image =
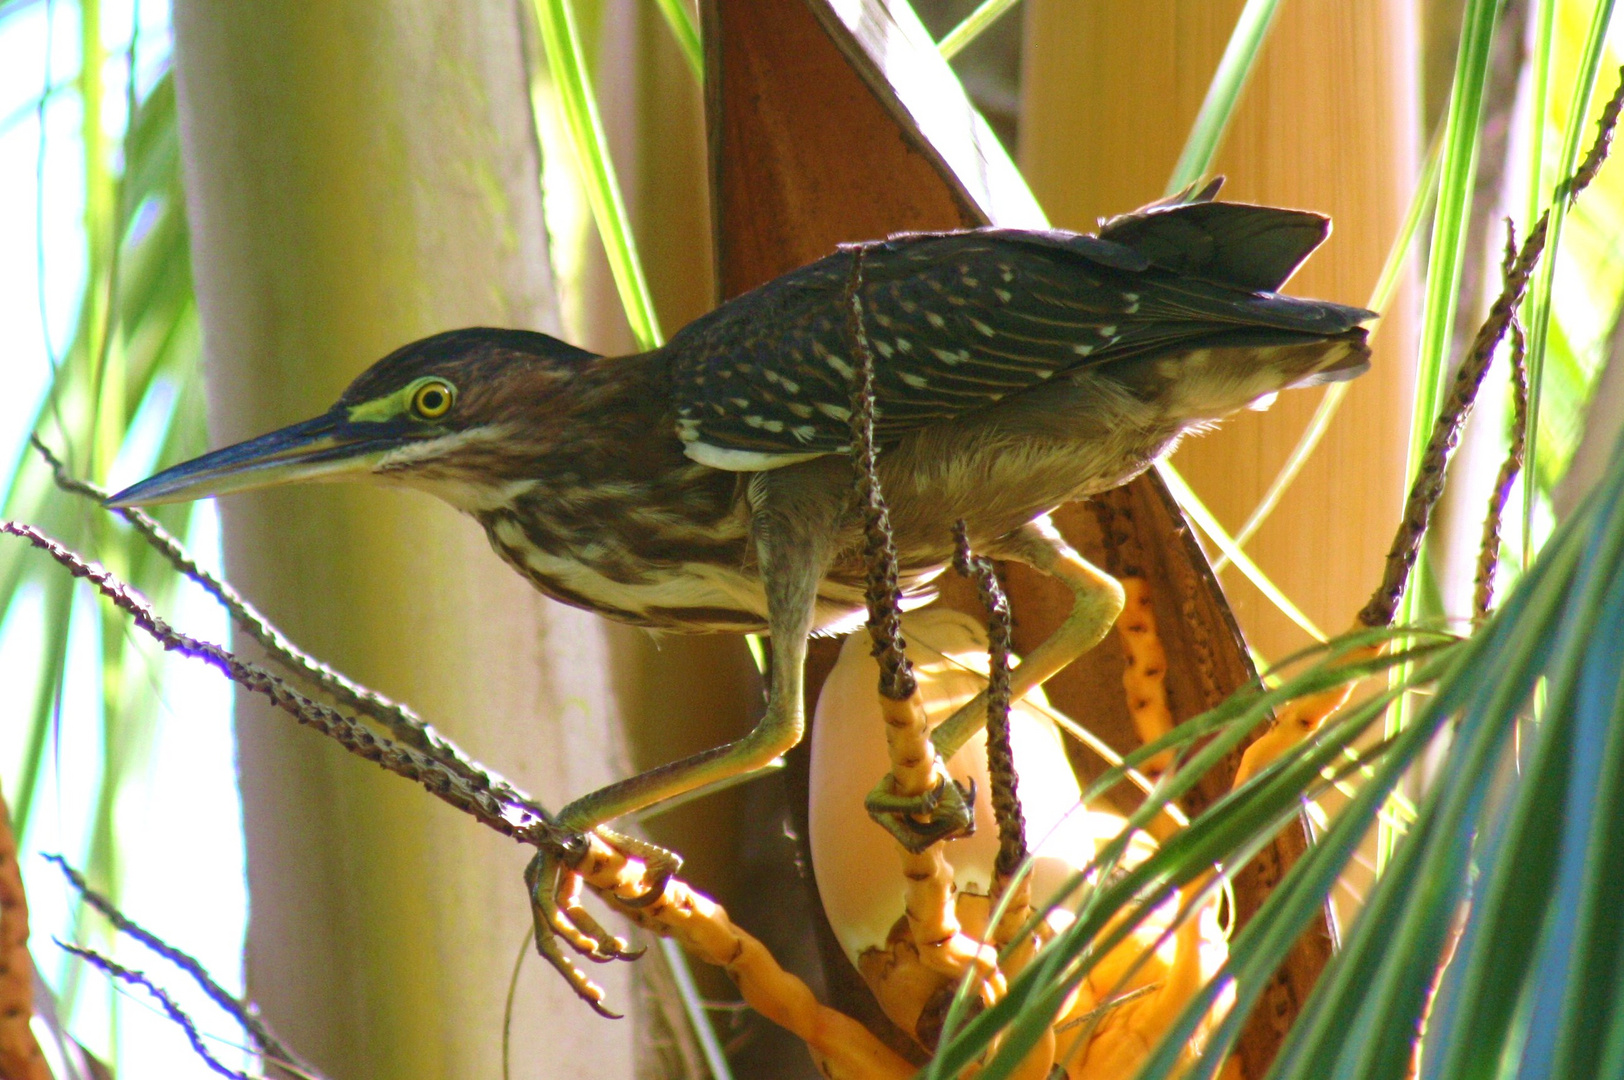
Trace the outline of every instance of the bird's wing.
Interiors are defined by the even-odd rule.
[[[926,425],[972,412],[1080,366],[1224,343],[1238,344],[1342,333],[1372,316],[1360,309],[1255,291],[1224,281],[1246,243],[1237,224],[1182,230],[1192,235],[1222,238],[1210,248],[1222,254],[1169,268],[1179,235],[1158,216],[1175,220],[1179,207],[1143,213],[1155,223],[1133,225],[1135,244],[1059,231],[988,229],[897,236],[865,251],[862,291],[864,330],[875,360],[876,437],[883,445]],[[843,250],[733,300],[676,334],[668,345],[680,435],[691,457],[722,468],[761,469],[847,449],[854,361],[845,294],[853,255]],[[1212,281],[1201,276],[1197,265],[1221,268]],[[1255,278],[1273,276],[1279,257]],[[1227,204],[1189,203],[1184,210]]]
[[[1257,291],[1277,291],[1330,232],[1330,218],[1312,212],[1229,202],[1194,201],[1176,205],[1153,206],[1108,220],[1100,228],[1099,237],[1135,249],[1160,269]]]

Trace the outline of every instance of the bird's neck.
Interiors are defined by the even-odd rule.
[[[486,427],[463,434],[457,446],[409,470],[400,470],[380,479],[427,492],[476,517],[563,490],[634,481],[642,474],[670,468],[672,456],[681,458],[664,364],[658,352],[621,357],[596,357],[571,372],[564,384],[516,396],[512,409]]]

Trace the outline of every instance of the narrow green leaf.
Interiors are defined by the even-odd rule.
[[[1571,542],[1555,546],[1507,602],[1496,620],[1447,658],[1436,692],[1413,725],[1397,734],[1374,778],[1363,787],[1232,944],[1225,971],[1235,974],[1237,1001],[1208,1044],[1222,1048],[1237,1036],[1265,980],[1271,977],[1296,935],[1292,927],[1275,926],[1282,910],[1305,899],[1297,890],[1312,879],[1315,889],[1306,895],[1323,900],[1344,863],[1360,842],[1387,793],[1445,720],[1463,711],[1484,715],[1484,699],[1521,700],[1532,685],[1541,658],[1539,633],[1561,608],[1561,590],[1535,590],[1532,585],[1571,573],[1579,546]],[[1333,1054],[1356,1023],[1371,967],[1394,951],[1391,936],[1381,932],[1380,915],[1415,875],[1392,873],[1380,880],[1343,951],[1335,957],[1300,1018],[1271,1076],[1291,1073],[1303,1061],[1325,1063],[1326,1039]],[[1438,789],[1422,807],[1413,837],[1400,846],[1401,857],[1414,860],[1438,810]],[[1168,1041],[1188,1037],[1217,992],[1212,990],[1192,1007]],[[1164,1044],[1154,1062],[1171,1069],[1176,1060],[1176,1050]],[[1441,673],[1436,661],[1419,678],[1429,679]],[[1440,775],[1452,779],[1460,770],[1447,766]],[[1299,1075],[1330,1075],[1304,1067]],[[1452,756],[1463,752],[1459,742]]]
[[[56,704],[63,685],[75,583],[60,573],[52,573],[41,584],[45,590],[44,615],[39,631],[44,645],[33,708],[22,736],[24,749],[15,790],[9,793],[13,830],[19,845],[27,843]]]
[[[1366,307],[1379,313],[1386,311],[1421,228],[1431,213],[1437,191],[1441,140],[1434,138],[1411,196],[1405,217],[1392,243]],[[1351,387],[1351,383],[1341,382],[1328,387],[1304,431],[1258,503],[1234,537],[1234,545],[1242,550],[1271,514],[1321,441]],[[1229,565],[1228,555],[1221,553],[1213,565],[1214,574]]]
[[[1551,317],[1552,296],[1560,246],[1570,202],[1565,189],[1566,179],[1577,166],[1589,125],[1590,109],[1616,0],[1596,0],[1571,98],[1567,126],[1555,171],[1562,179],[1552,196],[1545,254],[1532,282],[1525,305],[1528,330],[1526,357],[1529,391],[1525,431],[1526,461],[1535,462],[1539,460],[1539,440],[1544,368]],[[1525,553],[1532,545],[1533,506],[1537,490],[1536,484],[1523,484],[1522,521]],[[1544,123],[1544,115],[1535,118],[1536,127]]]
[[[663,340],[610,154],[608,143],[586,67],[569,0],[534,0],[534,8],[559,111],[632,333],[644,349],[656,348]]]
[[[1384,711],[1384,700],[1351,711],[1314,739],[1263,770],[1242,788],[1218,800],[1186,828],[1175,834],[1153,856],[1093,893],[1072,926],[1052,943],[1010,988],[1010,996],[979,1016],[933,1060],[927,1076],[950,1076],[981,1052],[995,1033],[1014,1022],[1029,1023],[1028,1009],[1051,1015],[1066,992],[1087,972],[1097,958],[1125,936],[1163,896],[1219,862],[1246,858],[1298,815],[1303,792],[1315,790],[1322,770],[1337,760],[1348,745]],[[1179,767],[1130,818],[1123,835],[1144,825],[1163,801],[1177,797],[1235,747],[1264,716],[1277,695],[1273,692],[1248,701],[1226,703],[1218,709],[1236,720]],[[990,1079],[1019,1060],[1007,1041],[985,1073]],[[1088,872],[1120,855],[1120,841],[1108,846]],[[1306,679],[1279,692],[1282,698],[1304,693]],[[1137,915],[1117,921],[1126,904],[1142,902]],[[1321,680],[1336,673],[1321,669],[1311,674]],[[1110,934],[1095,940],[1110,925]],[[1093,784],[1085,799],[1099,789]]]
[[[702,43],[696,20],[687,3],[682,0],[655,0],[695,78],[703,83],[704,75],[704,57]]]
[[[983,0],[983,2],[942,38],[937,47],[944,59],[951,60],[968,45],[1016,4],[1017,0]]]
[[[1279,5],[1278,0],[1248,0],[1241,12],[1164,193],[1169,197],[1207,176],[1249,76],[1255,65]]]
[[[1325,642],[1329,638],[1267,575],[1224,530],[1213,514],[1197,496],[1189,485],[1170,463],[1164,461],[1157,464],[1158,471],[1182,509],[1220,549],[1224,556],[1263,592],[1274,605],[1316,641]]]
[[[1544,164],[1547,120],[1549,113],[1549,84],[1557,0],[1533,0],[1529,18],[1533,39],[1529,57],[1530,105],[1527,192],[1528,204],[1523,224],[1525,230],[1532,227],[1541,212],[1546,184]]]
[[[1452,340],[1461,273],[1468,239],[1481,124],[1482,106],[1498,4],[1495,0],[1466,0],[1448,109],[1445,116],[1440,155],[1441,169],[1429,251],[1414,395],[1404,474],[1406,488],[1416,475],[1435,422],[1450,369],[1449,345]],[[1431,569],[1423,545],[1397,610],[1397,622],[1412,625],[1427,606],[1422,601],[1422,588],[1431,578]],[[1378,833],[1377,870],[1383,872],[1396,838],[1384,825]],[[1389,722],[1389,733],[1408,722],[1409,707],[1403,702]]]
[[[1616,694],[1597,792],[1595,827],[1584,863],[1588,877],[1577,909],[1574,952],[1580,967],[1563,1010],[1562,1030],[1558,1034],[1554,1075],[1617,1075],[1617,1069],[1608,1072],[1602,1060],[1611,1037],[1610,1028],[1622,1027],[1618,1005],[1624,985],[1619,966],[1624,959],[1624,911],[1616,900],[1624,890],[1624,819],[1612,809],[1624,804],[1624,687]]]
[[[1597,1075],[1607,1015],[1618,994],[1613,974],[1624,924],[1616,912],[1622,855],[1615,808],[1624,789],[1624,733],[1618,722],[1624,715],[1624,639],[1608,633],[1591,637],[1575,701],[1575,737],[1570,752],[1573,776],[1568,803],[1562,810],[1562,861],[1548,908],[1556,914],[1534,983],[1539,992],[1533,1003],[1532,1028],[1539,1035],[1524,1057],[1525,1074],[1531,1066],[1559,1076]],[[1616,574],[1601,625],[1619,625],[1624,618],[1624,577]]]
[[[1208,1051],[1190,1079],[1212,1076],[1227,1051],[1232,1048],[1248,1015],[1283,958],[1312,919],[1322,913],[1325,898],[1355,852],[1372,816],[1420,747],[1406,747],[1402,740],[1421,741],[1412,731],[1390,748],[1386,759],[1316,843],[1277,886],[1253,918],[1230,943],[1229,956],[1222,970],[1190,1004],[1147,1062],[1140,1076],[1159,1079],[1175,1074],[1182,1049],[1225,989],[1234,986],[1235,1001],[1229,1014],[1208,1039]],[[1380,717],[1386,702],[1378,700],[1343,721],[1345,733],[1364,729]]]
[[[1405,476],[1414,476],[1437,413],[1448,368],[1448,345],[1452,338],[1462,265],[1468,235],[1469,217],[1480,130],[1483,94],[1497,5],[1494,0],[1467,0],[1441,151],[1441,175],[1432,232],[1419,349],[1416,390]],[[1409,621],[1407,611],[1400,621]]]

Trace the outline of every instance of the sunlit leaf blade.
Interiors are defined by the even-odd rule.
[[[1617,1014],[1621,994],[1620,959],[1624,952],[1624,925],[1617,900],[1624,891],[1624,820],[1612,809],[1624,804],[1624,686],[1615,686],[1612,713],[1603,719],[1604,745],[1594,759],[1598,771],[1589,816],[1590,830],[1580,862],[1585,876],[1576,903],[1565,909],[1573,912],[1573,967],[1554,1040],[1553,1075],[1602,1075],[1609,1019]],[[1609,618],[1624,617],[1615,602]],[[1623,665],[1614,667],[1615,680],[1624,669]]]
[[[632,333],[643,349],[655,348],[663,339],[612,161],[569,0],[534,0],[534,8],[559,111]]]
[[[181,188],[178,128],[172,80],[164,75],[143,100],[135,101],[128,64],[122,94],[134,105],[118,154],[99,131],[84,154],[86,232],[91,254],[73,334],[36,409],[33,429],[81,474],[103,479],[140,413],[151,466],[171,463],[204,448],[197,322]],[[74,609],[75,585],[54,567],[16,548],[0,550],[0,611],[9,612],[25,590],[44,590],[41,665],[35,674],[32,714],[13,731],[20,750],[11,803],[19,837],[26,844],[40,819],[48,766],[95,778],[86,814],[91,832],[72,856],[116,891],[119,878],[114,814],[121,788],[145,770],[161,701],[149,648],[133,642],[121,618],[99,612],[99,652],[72,660],[74,680],[100,686],[102,759],[69,757],[52,749],[53,729],[68,668],[70,628],[86,614]],[[28,520],[88,551],[162,604],[178,575],[128,531],[90,502],[58,492],[42,460],[30,450],[17,461],[5,486],[5,515]],[[63,1013],[71,1019],[80,980],[76,961],[62,984]],[[81,73],[73,89],[86,102],[100,101],[101,83]],[[161,516],[171,529],[184,533],[192,508],[179,505]],[[99,58],[101,26],[91,21],[80,49]]]
[[[1523,222],[1524,228],[1530,228],[1541,212],[1546,187],[1545,168],[1546,119],[1549,108],[1548,96],[1557,0],[1533,0],[1529,15],[1532,37],[1528,61],[1530,109],[1527,190],[1528,203]]]
[[[1164,193],[1172,196],[1208,174],[1248,78],[1254,67],[1279,6],[1279,0],[1248,0],[1241,12]]]
[[[1453,901],[1465,880],[1450,881],[1438,859],[1450,852],[1459,862],[1461,826],[1495,774],[1496,747],[1504,745],[1517,705],[1526,698],[1550,647],[1543,635],[1562,610],[1565,597],[1561,589],[1521,590],[1508,600],[1503,618],[1466,645],[1441,674],[1436,694],[1411,726],[1397,735],[1377,776],[1333,822],[1332,827],[1280,887],[1286,890],[1308,866],[1321,866],[1320,889],[1329,890],[1340,866],[1322,867],[1320,852],[1342,838],[1347,856],[1363,835],[1386,789],[1447,720],[1456,725],[1456,742],[1440,775],[1446,777],[1424,803],[1417,824],[1399,846],[1397,857],[1368,900],[1344,948],[1329,966],[1270,1076],[1335,1076],[1334,1063],[1364,1053],[1398,1053],[1393,1041],[1372,1048],[1370,1035],[1380,1024],[1370,1022],[1365,1011],[1415,1003],[1417,975],[1397,969],[1408,966],[1430,981],[1426,954],[1401,949],[1400,938],[1417,947],[1437,945],[1455,910]],[[1550,564],[1571,575],[1574,544],[1551,554]],[[1231,965],[1246,956],[1250,927],[1232,945]],[[1274,919],[1272,896],[1253,924]],[[1398,1034],[1407,1041],[1417,1029],[1407,1022]],[[1540,578],[1562,577],[1548,565]],[[1239,1024],[1239,1009],[1224,1026]],[[1400,1073],[1348,1073],[1352,1075],[1405,1075]]]
[[[1328,637],[1264,572],[1221,527],[1212,513],[1195,495],[1188,483],[1168,462],[1158,463],[1158,471],[1183,510],[1220,549],[1226,559],[1245,575],[1283,613],[1314,639],[1323,643]]]
[[[64,678],[71,606],[75,586],[58,573],[41,582],[45,593],[43,605],[44,616],[38,628],[44,647],[35,681],[35,697],[23,737],[23,748],[15,790],[7,793],[14,833],[19,838],[27,836],[31,817],[36,805],[53,708],[60,695]]]
[[[984,0],[976,8],[942,38],[937,47],[944,59],[952,59],[1016,4],[1019,0]]]
[[[1514,1011],[1543,980],[1538,973],[1566,952],[1564,927],[1577,905],[1576,895],[1559,908],[1562,876],[1569,878],[1568,888],[1576,892],[1586,845],[1561,834],[1587,828],[1593,816],[1588,811],[1599,774],[1599,738],[1586,747],[1575,742],[1588,716],[1593,732],[1613,712],[1620,644],[1615,635],[1595,633],[1610,610],[1616,614],[1624,555],[1624,507],[1616,503],[1586,517],[1598,524],[1585,535],[1560,626],[1548,635],[1552,658],[1545,708],[1530,761],[1515,792],[1502,842],[1489,845],[1479,861],[1485,884],[1461,944],[1454,981],[1438,1022],[1454,1035],[1437,1049],[1437,1077],[1465,1076],[1502,1060]],[[1594,676],[1599,667],[1608,674],[1599,686]]]
[[[1479,140],[1484,87],[1498,4],[1491,0],[1467,0],[1441,149],[1441,172],[1430,247],[1416,377],[1416,391],[1405,476],[1413,476],[1437,413],[1449,361],[1448,344],[1452,339],[1461,272],[1469,230],[1469,216]]]
[[[1104,886],[1086,892],[1076,920],[1010,988],[1010,996],[973,1019],[927,1069],[927,1076],[949,1076],[975,1057],[1004,1026],[1017,1022],[1030,1038],[1028,1009],[1050,1013],[1116,939],[1120,940],[1172,890],[1239,851],[1248,855],[1269,842],[1277,831],[1296,820],[1304,793],[1321,786],[1320,771],[1338,759],[1354,737],[1381,715],[1380,705],[1359,710],[1258,773],[1242,790],[1216,802],[1150,858]],[[1179,798],[1267,718],[1271,709],[1294,695],[1319,691],[1350,676],[1383,669],[1399,660],[1390,658],[1336,671],[1322,664],[1269,693],[1243,692],[1211,712],[1185,723],[1173,735],[1129,756],[1130,763],[1171,744],[1210,733],[1215,735],[1186,760],[1129,819],[1128,830],[1144,826],[1165,802]],[[1017,1041],[1005,1041],[983,1075],[999,1077],[1018,1064]],[[1106,866],[1119,856],[1125,835],[1096,857]],[[1096,797],[1114,778],[1109,772],[1085,792],[1084,801]],[[1134,913],[1125,921],[1116,921],[1127,905]],[[1111,933],[1098,944],[1095,939],[1109,924]]]
[[[1539,441],[1545,362],[1551,318],[1552,292],[1569,204],[1565,189],[1552,194],[1545,256],[1537,270],[1525,304],[1528,341],[1526,357],[1529,391],[1525,436],[1527,461],[1539,461]],[[1570,100],[1567,126],[1556,166],[1556,176],[1566,179],[1578,163],[1584,144],[1607,35],[1616,0],[1596,0]],[[1531,545],[1534,500],[1537,492],[1535,485],[1524,485],[1522,516],[1525,548]]]
[[[1412,680],[1433,690],[1412,724],[1371,752],[1372,775],[1231,943],[1226,971],[1237,1005],[1208,1038],[1209,1054],[1186,1076],[1211,1076],[1293,941],[1320,909],[1390,793],[1412,764],[1447,731],[1447,757],[1412,826],[1300,1018],[1270,1078],[1407,1077],[1414,1059],[1414,1037],[1428,1011],[1425,1076],[1453,1079],[1490,1074],[1500,1062],[1521,1060],[1536,1075],[1602,1075],[1614,1035],[1605,1023],[1580,1024],[1575,1007],[1594,1015],[1616,996],[1624,930],[1608,887],[1624,876],[1623,834],[1612,795],[1624,782],[1624,739],[1612,724],[1620,704],[1624,640],[1599,629],[1624,621],[1624,461],[1621,456],[1593,503],[1563,526],[1493,619],[1469,641],[1442,647],[1430,657],[1390,657],[1395,666],[1419,659]],[[1148,860],[1092,894],[1077,919],[1010,988],[1010,996],[967,1023],[926,1075],[953,1076],[1001,1031],[1004,1038],[982,1075],[1010,1076],[1022,1049],[1092,961],[1086,946],[1147,895],[1154,903],[1210,860],[1235,864],[1291,818],[1298,799],[1325,786],[1323,773],[1401,690],[1391,687],[1212,806]],[[1196,774],[1213,761],[1206,752],[1244,736],[1263,697],[1252,694],[1191,723],[1218,736],[1185,765]],[[1143,1077],[1175,1076],[1184,1047],[1224,985],[1222,979],[1202,994],[1147,1064]],[[1518,721],[1541,680],[1548,688],[1548,718],[1533,729],[1522,775],[1506,769]],[[1441,994],[1432,996],[1475,875],[1479,891]],[[1280,692],[1302,693],[1300,680]]]
[[[1246,82],[1257,61],[1278,7],[1278,0],[1248,0],[1241,12],[1164,193],[1167,197],[1180,192],[1206,175],[1235,111]],[[1195,520],[1220,551],[1224,564],[1233,563],[1280,611],[1320,642],[1327,638],[1286,594],[1243,552],[1244,542],[1233,538],[1170,462],[1161,462],[1158,469],[1185,514]]]
[[[1624,703],[1620,681],[1624,671],[1624,637],[1604,633],[1593,647],[1584,649],[1582,667],[1573,680],[1573,727],[1571,739],[1558,751],[1570,775],[1565,800],[1548,808],[1556,810],[1558,860],[1546,903],[1547,925],[1539,955],[1529,977],[1534,996],[1530,1013],[1530,1037],[1522,1057],[1525,1074],[1570,1076],[1593,1075],[1601,1047],[1594,1038],[1601,1025],[1584,1022],[1589,1007],[1605,1006],[1616,997],[1611,960],[1619,954],[1617,935],[1581,922],[1587,892],[1591,894],[1590,914],[1598,913],[1597,898],[1587,886],[1596,870],[1608,862],[1605,840],[1617,805],[1601,791],[1604,772],[1619,769],[1608,757],[1608,748],[1619,749],[1615,721]],[[1595,626],[1617,626],[1624,617],[1624,580],[1615,551],[1609,591],[1596,615]],[[1523,786],[1528,796],[1553,801],[1531,781]]]
[[[696,19],[684,0],[655,0],[669,27],[678,46],[696,79],[703,80],[704,70],[704,59],[702,43]]]
[[[1435,968],[1447,953],[1452,924],[1468,883],[1467,856],[1473,855],[1486,878],[1517,888],[1548,888],[1537,863],[1528,844],[1491,842],[1495,786],[1504,781],[1504,758],[1514,726],[1539,676],[1550,680],[1554,696],[1573,668],[1568,658],[1585,649],[1583,634],[1594,632],[1596,553],[1604,550],[1614,576],[1619,571],[1624,515],[1590,515],[1551,546],[1493,623],[1470,644],[1456,669],[1441,679],[1434,699],[1413,727],[1431,728],[1434,720],[1451,718],[1455,743],[1423,808],[1420,826],[1399,843],[1394,859],[1306,1011],[1277,1074],[1284,1077],[1336,1075],[1339,1061],[1350,1075],[1405,1076]],[[1492,883],[1473,910],[1460,951],[1428,1026],[1427,1055],[1476,1056],[1478,1068],[1499,1059],[1509,1025],[1495,1021],[1522,993],[1516,952],[1484,926],[1504,911],[1504,927],[1518,923],[1512,910],[1496,907]],[[1536,823],[1542,775],[1532,771],[1517,783],[1516,795],[1527,808],[1509,820]],[[1496,1006],[1480,1025],[1461,1025],[1462,985],[1472,988],[1471,999]],[[1564,725],[1547,723],[1539,731],[1535,760],[1549,760]],[[1447,1063],[1427,1075],[1464,1076],[1484,1074]],[[1538,919],[1521,927],[1525,937],[1538,934]],[[1473,978],[1473,954],[1482,956],[1481,978]],[[1362,1024],[1358,1018],[1363,1010],[1373,1010],[1374,1023]],[[1401,915],[1390,910],[1401,896]],[[1615,470],[1615,491],[1624,472]]]
[[[1382,314],[1388,309],[1415,241],[1432,210],[1436,195],[1441,143],[1434,139],[1412,194],[1404,219],[1393,241],[1366,307]],[[1304,431],[1265,492],[1233,539],[1234,546],[1243,549],[1273,511],[1320,443],[1351,387],[1351,383],[1341,382],[1328,387]],[[1212,566],[1216,574],[1229,564],[1228,556],[1221,553]]]

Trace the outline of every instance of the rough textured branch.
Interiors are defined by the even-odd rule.
[[[1357,619],[1362,627],[1390,627],[1412,570],[1434,506],[1442,491],[1449,462],[1494,352],[1511,324],[1546,245],[1550,213],[1547,208],[1528,235],[1505,277],[1505,284],[1457,371],[1451,390],[1436,421],[1405,506],[1403,517],[1388,556],[1383,580]],[[1571,202],[1588,186],[1605,159],[1624,101],[1624,71],[1620,71],[1620,85],[1602,113],[1597,136],[1580,168],[1558,188]]]
[[[184,971],[216,1005],[233,1018],[248,1035],[260,1053],[276,1061],[289,1064],[302,1074],[319,1078],[319,1073],[276,1037],[249,1006],[224,989],[195,958],[153,934],[131,920],[112,902],[90,887],[83,877],[62,856],[46,854],[44,858],[58,867],[84,901],[101,915],[119,932],[131,938]]]
[[[475,763],[476,779],[472,780],[420,750],[376,734],[354,718],[299,693],[284,680],[218,646],[178,632],[161,619],[141,597],[103,567],[86,560],[30,526],[0,520],[0,533],[18,536],[47,553],[74,576],[87,581],[165,649],[209,663],[239,685],[261,695],[305,725],[331,737],[354,754],[420,784],[431,793],[497,831],[538,846],[563,844],[565,837],[528,802],[506,798],[491,785],[476,778],[484,774]]]
[[[1474,620],[1486,618],[1493,603],[1494,576],[1499,560],[1503,514],[1513,486],[1522,469],[1526,443],[1526,423],[1529,400],[1529,389],[1525,356],[1525,337],[1520,323],[1514,318],[1509,328],[1511,345],[1509,359],[1511,368],[1513,413],[1508,453],[1497,475],[1485,517],[1475,580],[1473,610]],[[1507,220],[1507,273],[1515,250],[1514,225]]]
[[[1018,793],[1018,780],[1010,738],[1011,611],[990,559],[972,554],[964,521],[955,524],[955,569],[961,575],[974,581],[989,616],[989,682],[987,694],[987,754],[992,803],[999,835],[999,847],[994,869],[1001,878],[1011,878],[1028,855],[1024,819]]]
[[[851,245],[852,265],[846,288],[849,328],[855,371],[850,404],[851,450],[856,476],[857,499],[864,525],[867,580],[868,630],[873,641],[873,653],[881,668],[880,693],[897,702],[911,697],[917,685],[901,634],[898,569],[889,516],[877,475],[877,451],[874,441],[874,361],[864,325],[861,285],[866,245]]]
[[[1598,132],[1585,158],[1573,175],[1558,187],[1558,197],[1565,195],[1571,203],[1594,179],[1609,154],[1612,142],[1624,105],[1624,66],[1619,71],[1620,84],[1598,118],[1597,123]]]
[[[10,1080],[51,1080],[52,1074],[31,1027],[34,1010],[34,965],[28,949],[29,929],[29,911],[18,859],[17,842],[4,801],[0,799],[0,1076]]]
[[[511,784],[495,774],[481,775],[459,750],[409,708],[359,684],[296,647],[240,593],[199,566],[184,545],[151,516],[136,508],[117,508],[117,512],[177,571],[196,583],[223,605],[238,629],[260,644],[274,661],[344,705],[380,723],[396,740],[423,751],[474,783],[488,783],[516,802],[528,801]],[[63,463],[37,436],[30,437],[34,447],[51,468],[58,488],[103,503],[110,494],[104,488],[72,475]],[[535,813],[541,813],[540,806],[530,806]]]
[[[650,896],[648,868],[636,858],[612,846],[595,834],[586,834],[587,851],[579,866],[580,875],[621,913],[647,929],[672,936],[693,955],[724,970],[752,1008],[804,1040],[823,1074],[833,1080],[905,1080],[916,1073],[914,1068],[853,1019],[819,1003],[804,981],[785,971],[759,941],[732,923],[722,907],[676,878],[666,876],[662,889]]]
[[[211,1053],[193,1021],[166,992],[142,972],[127,968],[94,951],[59,941],[55,943],[65,951],[85,961],[94,967],[123,982],[144,989],[156,1000],[168,1017],[184,1031],[194,1051],[213,1072],[232,1080],[254,1080],[248,1074],[228,1068]]]

